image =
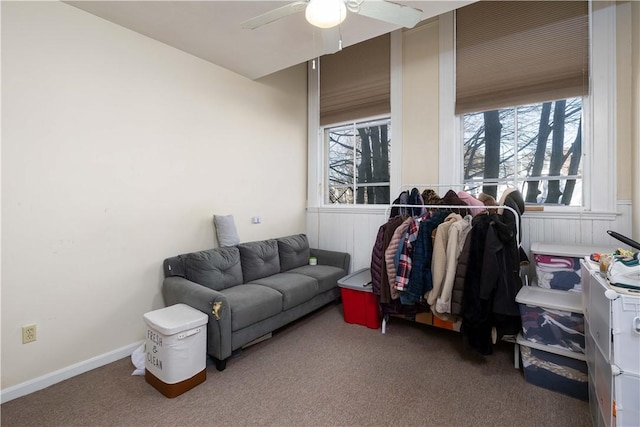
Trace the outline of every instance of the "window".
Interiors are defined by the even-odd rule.
[[[327,154],[327,169],[326,174],[328,183],[325,202],[331,204],[388,204],[390,200],[390,163],[391,131],[390,118],[386,117],[380,119],[350,123],[325,128],[324,132]]]
[[[457,158],[465,185],[476,192],[484,192],[496,196],[503,193],[506,186],[516,186],[529,204],[584,207],[590,197],[583,194],[583,177],[591,172],[591,168],[584,169],[583,153],[594,147],[584,142],[589,124],[584,122],[583,101],[588,106],[590,94],[589,2],[583,1],[528,2],[507,1],[503,2],[477,2],[457,10],[455,29],[455,113],[458,117],[461,151]]]
[[[616,120],[617,100],[616,96],[617,44],[617,21],[620,11],[628,9],[628,4],[609,2],[589,2],[590,43],[589,54],[589,95],[582,98],[582,129],[583,155],[581,163],[583,187],[582,207],[576,208],[546,209],[538,215],[560,215],[564,218],[579,213],[575,218],[593,218],[617,221],[616,178]],[[439,16],[440,34],[440,59],[439,63],[442,88],[440,112],[439,179],[442,183],[460,182],[463,178],[463,141],[461,120],[464,115],[456,115],[456,54],[456,17],[453,12]],[[570,98],[577,95],[567,95],[526,102],[512,102],[508,105],[530,104],[552,99]],[[505,107],[504,106],[474,109],[478,112]],[[497,4],[503,2],[477,2],[487,4]],[[534,2],[549,4],[557,2]],[[461,141],[452,145],[451,141]]]
[[[517,187],[525,198],[526,203],[552,205],[582,206],[582,97],[468,114],[462,115],[464,167],[464,183],[475,192],[483,192],[496,197],[509,185]]]
[[[322,200],[327,204],[344,206],[382,204],[390,203],[390,145],[391,137],[390,114],[391,36],[386,34],[351,46],[335,54],[322,56],[319,62],[319,124],[322,129],[324,153],[324,180]]]

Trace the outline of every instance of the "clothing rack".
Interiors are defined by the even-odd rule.
[[[431,188],[441,188],[460,189],[460,191],[468,191],[464,189],[469,186],[468,183],[448,184],[425,184],[420,183],[416,184],[404,184],[400,186],[400,191],[413,188],[418,188],[422,187],[426,189]],[[493,186],[498,186],[502,185],[508,188],[518,188],[510,182],[504,181],[483,181],[476,184],[479,184]]]
[[[400,191],[406,190],[407,189],[423,187],[426,189],[431,188],[450,188],[452,189],[458,187],[463,191],[466,186],[465,184],[404,184],[400,186]]]
[[[436,204],[428,205],[422,205],[400,204],[390,204],[385,210],[385,217],[389,218],[390,211],[393,207],[414,208],[460,209],[475,210],[486,210],[481,214],[488,214],[490,210],[503,210],[505,209],[511,211],[514,215],[515,218],[518,218],[519,214],[516,210],[509,206],[504,205],[488,206],[483,207],[479,206],[459,205],[434,205]],[[517,240],[520,234],[520,230],[519,221],[515,221],[516,231],[516,238]]]
[[[511,207],[502,205],[496,206],[488,206],[484,207],[457,205],[405,205],[395,204],[391,203],[385,210],[385,217],[389,217],[390,210],[394,207],[414,207],[457,208],[477,209],[479,210],[486,209],[484,210],[494,209],[499,210],[505,208],[513,213],[516,218],[520,215]],[[414,188],[433,189],[440,189],[444,188],[455,189],[461,189],[458,191],[465,191],[466,184],[462,183],[451,184],[447,183],[442,184],[438,183],[420,183],[416,184],[402,184],[400,187],[400,192]],[[519,238],[520,234],[520,226],[519,221],[516,221],[516,238]],[[514,185],[506,184],[506,188],[513,188],[518,189]],[[500,182],[488,182],[488,184],[500,185]]]
[[[497,212],[502,213],[505,209],[511,212],[516,220],[514,221],[516,232],[514,237],[516,242],[519,242],[520,232],[520,222],[518,219],[521,214],[511,207],[506,205],[486,206],[454,205],[430,204],[407,204],[391,203],[385,210],[385,218],[389,218],[391,209],[395,207],[400,208],[450,209],[467,210],[471,211],[474,209],[478,211],[484,211],[476,215],[488,214],[491,212]],[[445,187],[452,189],[452,187],[464,188],[464,185],[460,184],[453,185],[447,184],[426,184],[413,185],[412,184],[400,186],[401,192],[410,188],[424,188]],[[405,317],[401,314],[384,314],[382,321],[382,334],[386,334],[386,326],[389,316],[400,317]],[[434,314],[430,316],[432,323],[428,323],[420,319],[418,312],[413,319],[414,322],[428,324],[431,326],[441,327],[433,323]],[[519,368],[519,353],[516,345],[514,348],[514,367]],[[501,339],[507,342],[515,343],[515,339],[506,336]],[[458,322],[452,324],[454,327]]]

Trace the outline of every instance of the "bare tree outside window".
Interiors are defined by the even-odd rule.
[[[325,139],[327,143],[327,161],[328,177],[327,202],[333,204],[388,204],[390,200],[390,119],[353,123],[325,129]]]
[[[496,197],[509,185],[518,187],[525,196],[527,204],[563,205],[582,206],[582,170],[581,166],[582,148],[582,98],[569,99],[463,115],[464,152],[464,183],[475,192],[481,191]]]

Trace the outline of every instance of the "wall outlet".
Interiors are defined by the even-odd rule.
[[[36,333],[36,325],[34,324],[35,325],[30,325],[22,327],[22,340],[23,344],[29,343],[35,341],[37,336]]]

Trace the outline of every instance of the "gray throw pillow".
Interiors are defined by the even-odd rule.
[[[308,240],[306,234],[298,234],[277,239],[279,252],[281,271],[284,272],[294,268],[300,267],[309,263],[310,252]]]
[[[233,215],[214,215],[214,220],[218,242],[220,247],[236,246],[240,242],[239,239],[234,220]]]
[[[245,284],[256,279],[267,277],[280,272],[280,266],[278,250],[278,245],[276,240],[270,239],[270,240],[242,243],[237,246],[240,251],[242,270]]]

